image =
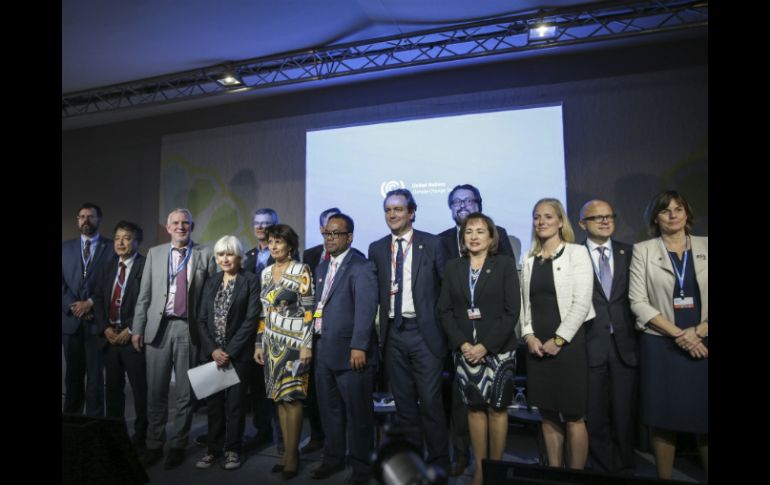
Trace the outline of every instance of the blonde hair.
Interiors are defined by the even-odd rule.
[[[542,204],[546,204],[555,210],[559,219],[563,226],[559,231],[559,235],[561,240],[568,243],[573,243],[575,240],[575,234],[562,203],[558,199],[552,198],[543,198],[536,202],[532,211],[533,217],[538,206]],[[539,238],[537,237],[535,228],[533,223],[532,232],[531,247],[528,256],[534,256],[541,252],[542,248]]]

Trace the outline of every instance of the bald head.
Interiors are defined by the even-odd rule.
[[[584,204],[580,211],[580,218],[579,225],[587,234],[589,239],[598,244],[602,244],[611,238],[615,230],[615,215],[612,206],[606,201],[597,199],[588,201]]]

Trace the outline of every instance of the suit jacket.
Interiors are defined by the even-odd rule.
[[[367,365],[375,366],[378,362],[378,341],[374,323],[377,304],[377,284],[375,266],[358,252],[351,250],[338,267],[323,309],[322,337],[324,345],[315,351],[315,357],[326,366],[334,370],[351,370],[350,361],[350,350],[355,349],[366,351]],[[330,261],[324,261],[319,265],[316,277],[316,310],[320,301]]]
[[[449,260],[456,258],[461,257],[458,246],[458,232],[456,227],[453,227],[442,232],[438,236],[440,237],[445,250],[445,254]],[[512,257],[516,261],[516,257],[507,234],[506,230],[500,226],[496,226],[499,236],[498,255],[504,255]]]
[[[228,310],[226,320],[226,344],[223,349],[230,357],[231,361],[249,363],[253,357],[258,319],[261,312],[260,291],[260,282],[254,274],[241,269],[235,280],[231,304]],[[215,298],[224,278],[224,272],[218,272],[206,281],[201,299],[200,315],[198,320],[201,360],[205,362],[212,361],[212,352],[219,347],[215,341],[216,330],[214,318],[215,304]]]
[[[635,327],[635,317],[631,311],[629,296],[629,272],[633,248],[629,245],[612,239],[611,243],[614,263],[611,295],[605,295],[601,282],[594,270],[593,299],[593,305],[597,316],[586,324],[586,341],[589,367],[603,364],[611,343],[609,336],[610,322],[613,328],[613,338],[616,343],[619,354],[624,363],[629,366],[639,366],[638,333]]]
[[[571,243],[567,243],[563,253],[559,258],[555,259],[552,266],[554,282],[561,321],[556,333],[567,341],[571,340],[582,324],[596,316],[592,303],[594,274],[592,262],[585,246]],[[522,302],[521,317],[518,328],[518,337],[535,332],[532,327],[532,318],[530,300],[530,283],[535,256],[529,256],[524,263],[521,276],[522,290]],[[553,335],[542,335],[538,336],[543,342]]]
[[[93,257],[85,280],[83,276],[80,235],[77,238],[62,242],[62,255],[61,259],[62,269],[62,334],[71,334],[76,333],[82,321],[73,315],[69,307],[74,301],[85,301],[91,297],[98,279],[99,273],[106,262],[115,257],[113,241],[100,236],[98,243],[92,248]],[[88,325],[89,334],[99,334],[95,321],[82,320]]]
[[[475,321],[477,339],[489,352],[497,354],[515,349],[517,345],[515,330],[520,311],[520,291],[518,274],[513,260],[505,256],[488,256],[485,261],[474,291],[474,305],[480,310],[482,318]],[[457,350],[465,342],[474,343],[473,334],[474,321],[470,320],[467,312],[471,305],[470,289],[468,280],[470,261],[468,257],[451,259],[446,266],[439,305],[441,320],[448,337],[450,348]]]
[[[245,253],[245,257],[242,266],[243,269],[249,272],[256,274],[256,266],[257,256],[259,245]],[[274,258],[270,255],[267,260],[265,267],[266,267],[274,263]],[[258,279],[260,279],[262,275],[257,274]]]
[[[413,234],[412,251],[411,286],[419,330],[427,346],[435,356],[440,358],[446,355],[448,349],[446,337],[437,310],[446,258],[443,246],[439,237],[425,232],[414,230]],[[369,248],[369,260],[375,263],[377,271],[380,313],[380,332],[383,346],[387,344],[388,326],[388,318],[390,307],[390,293],[392,269],[391,234],[372,243]]]
[[[312,274],[315,275],[317,268],[321,261],[321,257],[323,250],[323,244],[321,244],[305,250],[302,255],[302,263],[306,264],[310,269]]]
[[[168,297],[169,280],[168,263],[170,243],[166,243],[151,248],[148,252],[141,281],[139,294],[134,314],[134,322],[133,333],[143,335],[145,343],[149,344],[155,339],[163,317]],[[191,340],[195,346],[199,346],[198,324],[198,313],[201,294],[206,280],[216,272],[216,265],[211,248],[193,243],[192,253],[188,263],[192,267],[188,277],[188,321]]]
[[[119,258],[114,256],[102,270],[93,296],[96,327],[101,335],[110,324],[109,315],[114,283],[119,270]],[[125,287],[119,312],[121,325],[130,328],[133,332],[133,324],[135,307],[139,292],[140,284],[146,259],[143,255],[137,253],[128,275],[124,283]]]
[[[629,295],[632,310],[637,318],[637,327],[649,334],[659,335],[661,334],[646,324],[659,313],[674,323],[673,295],[676,278],[665,246],[660,238],[654,238],[634,245],[630,271],[631,271]],[[701,321],[708,321],[708,237],[690,236],[695,277],[699,287],[701,303]]]

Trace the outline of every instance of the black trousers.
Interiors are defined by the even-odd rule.
[[[246,392],[246,383],[254,372],[255,366],[250,362],[231,362],[241,382],[206,398],[208,417],[208,452],[215,455],[220,455],[225,451],[232,451],[240,453],[245,424],[245,417],[248,404]]]
[[[82,320],[79,329],[73,334],[62,334],[62,342],[66,364],[65,381],[66,389],[65,393],[64,412],[74,414],[82,414],[85,404],[85,414],[89,416],[104,417],[104,380],[102,358],[102,350],[103,340],[97,335],[91,335],[88,330],[90,322]]]
[[[136,440],[145,440],[147,431],[147,388],[146,363],[144,353],[136,352],[130,342],[124,345],[114,345],[107,343],[106,339],[102,339],[106,344],[103,350],[103,356],[105,368],[106,395],[106,417],[125,419],[125,376],[127,375],[133,393],[135,414],[134,431]]]

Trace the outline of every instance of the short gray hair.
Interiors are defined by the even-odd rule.
[[[237,237],[230,235],[226,235],[219,239],[214,246],[214,255],[225,254],[233,254],[239,257],[242,262],[244,258],[244,253],[242,244]]]
[[[194,222],[192,214],[190,210],[186,208],[175,208],[168,214],[167,219],[167,225],[168,223],[169,225],[171,216],[175,213],[182,213],[186,214],[189,218],[191,224]]]

